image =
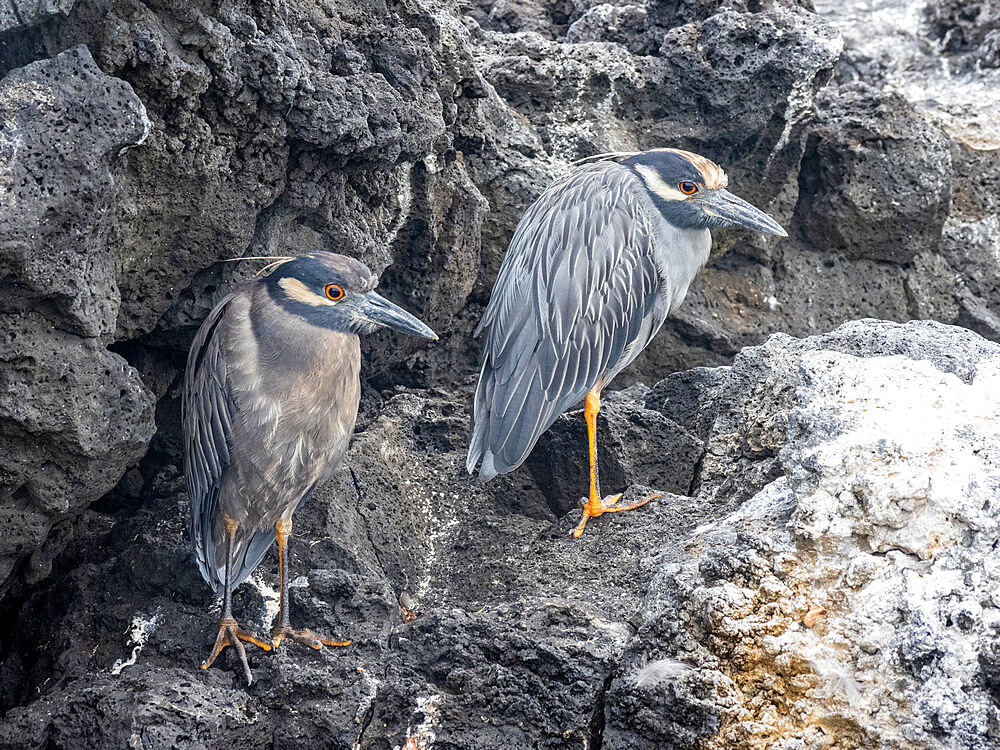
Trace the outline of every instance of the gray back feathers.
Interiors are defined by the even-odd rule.
[[[540,436],[561,412],[581,401],[594,386],[606,383],[643,348],[665,317],[661,297],[661,280],[654,246],[658,216],[652,216],[644,185],[630,170],[617,164],[602,162],[579,168],[550,187],[522,217],[503,262],[494,291],[476,334],[485,333],[483,363],[475,397],[472,435],[467,464],[470,473],[481,460],[480,474],[485,480],[522,464]]]

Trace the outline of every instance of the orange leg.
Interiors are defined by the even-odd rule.
[[[231,545],[232,539],[238,528],[238,524],[227,516],[225,520],[226,546],[226,560],[223,610],[214,647],[209,657],[201,665],[201,669],[208,669],[226,646],[232,646],[240,661],[248,685],[252,683],[252,675],[242,641],[251,643],[265,650],[270,650],[271,646],[265,641],[259,639],[239,628],[237,621],[233,618],[231,610]]]
[[[600,516],[604,513],[630,510],[643,506],[651,500],[661,496],[657,494],[651,495],[636,503],[628,505],[617,505],[623,493],[614,494],[602,499],[600,492],[597,456],[597,416],[601,407],[600,392],[600,384],[587,394],[585,402],[585,418],[587,423],[590,473],[590,490],[589,497],[583,509],[583,517],[572,533],[575,538],[582,535],[590,517]]]
[[[351,641],[339,641],[333,640],[306,629],[295,629],[291,627],[289,615],[289,604],[287,574],[287,544],[292,528],[291,520],[287,521],[278,520],[275,525],[279,559],[279,620],[272,630],[272,643],[275,649],[279,647],[283,639],[287,638],[296,642],[308,645],[315,649],[321,649],[323,645],[332,646],[349,646]]]

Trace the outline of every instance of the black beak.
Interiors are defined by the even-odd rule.
[[[438,336],[428,326],[412,315],[373,291],[367,293],[363,296],[360,311],[363,316],[372,323],[390,328],[403,333],[427,339],[437,340]]]
[[[723,220],[728,223],[744,227],[761,233],[787,237],[787,232],[772,218],[746,201],[736,196],[724,189],[717,189],[704,192],[700,199],[707,214]]]

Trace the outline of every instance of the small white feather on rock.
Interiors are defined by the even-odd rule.
[[[644,659],[640,665],[631,675],[631,680],[636,687],[654,687],[659,684],[676,678],[685,673],[692,670],[692,666],[676,660],[665,658],[649,662]]]

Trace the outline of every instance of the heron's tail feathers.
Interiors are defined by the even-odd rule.
[[[244,581],[261,562],[276,539],[276,531],[272,528],[254,532],[253,536],[242,544],[237,546],[237,553],[234,557],[232,583],[233,589]],[[224,576],[224,567],[222,572]]]
[[[487,433],[488,417],[487,407],[482,394],[482,375],[480,383],[477,387],[471,419],[470,442],[467,457],[466,467],[469,474],[475,474],[477,465],[482,459],[485,467],[487,457],[491,455],[484,445]],[[483,470],[479,476],[485,481],[496,475],[495,471],[487,476]]]
[[[214,522],[193,524],[192,533],[196,560],[201,574],[217,595],[223,595],[225,578],[225,533],[221,525],[216,530]],[[237,532],[232,551],[233,561],[231,584],[233,589],[240,585],[261,562],[276,537],[274,529],[257,530],[251,535]]]
[[[525,461],[540,437],[566,408],[567,404],[549,401],[535,370],[529,369],[499,387],[495,383],[495,373],[484,364],[475,398],[469,451],[466,465],[469,473],[474,473],[478,462],[480,479],[486,481],[517,468]]]
[[[488,481],[500,473],[495,466],[493,453],[488,446],[491,420],[490,399],[493,389],[493,375],[484,362],[477,385],[471,418],[470,443],[467,458],[466,467],[469,474],[475,474],[477,465],[481,462],[479,475],[480,481]]]
[[[216,569],[216,528],[211,519],[217,506],[217,493],[213,491],[206,496],[195,496],[191,501],[189,530],[196,563],[204,579],[217,594],[221,594],[224,586],[224,570],[220,574]],[[192,494],[189,488],[189,497]]]
[[[494,459],[494,455],[491,450],[483,448],[483,437],[474,434],[469,449],[466,466],[469,474],[475,474],[477,465],[480,464],[479,469],[479,478],[483,481],[487,481],[495,477],[499,473],[495,466]]]

